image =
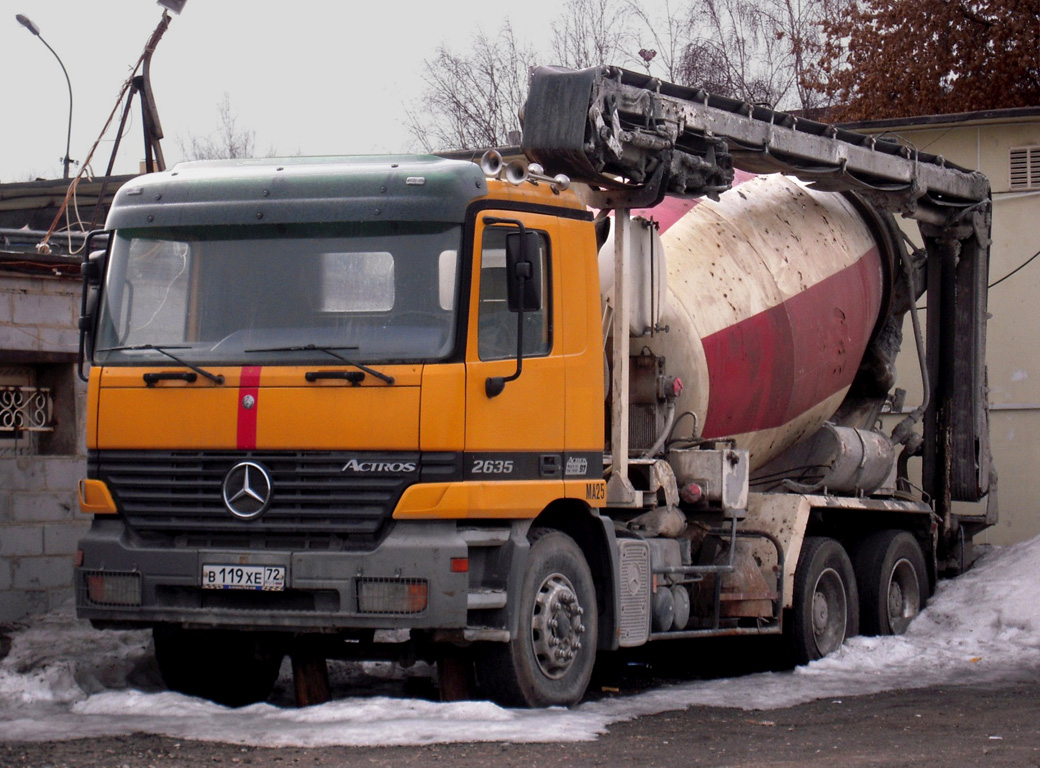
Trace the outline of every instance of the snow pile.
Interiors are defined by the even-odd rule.
[[[71,609],[51,614],[14,634],[11,653],[0,665],[0,738],[7,740],[44,740],[148,732],[175,737],[269,746],[396,745],[459,741],[561,742],[593,739],[613,722],[694,705],[771,709],[813,700],[936,685],[989,684],[1040,680],[1040,602],[1033,597],[1040,567],[1040,537],[1031,541],[989,551],[967,575],[944,583],[903,637],[854,638],[835,655],[793,671],[665,686],[640,694],[590,702],[573,709],[508,710],[486,702],[439,703],[378,695],[358,697],[356,685],[333,684],[345,697],[306,710],[262,704],[235,710],[163,690],[151,657],[149,634],[142,632],[99,632],[74,619]],[[388,668],[372,665],[368,671],[385,676]],[[291,689],[284,666],[282,687]]]
[[[62,610],[36,618],[30,627],[14,635],[11,651],[0,665],[0,714],[10,709],[22,709],[25,704],[71,704],[103,690],[124,687],[146,681],[136,672],[147,663],[150,652],[150,632],[100,632],[92,629],[87,622],[75,621],[73,608],[70,604]],[[162,684],[156,675],[152,682]]]

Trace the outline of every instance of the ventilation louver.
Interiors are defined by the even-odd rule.
[[[1040,189],[1040,145],[1035,145],[1010,148],[1009,153],[1010,190],[1016,191]]]

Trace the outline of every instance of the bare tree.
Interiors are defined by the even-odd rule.
[[[552,62],[577,69],[604,64],[641,68],[668,81],[705,88],[719,94],[782,108],[808,110],[826,103],[827,93],[817,85],[824,42],[822,23],[840,16],[855,0],[664,0],[652,11],[641,0],[567,0],[552,25]],[[509,135],[520,128],[518,114],[524,102],[529,68],[538,61],[534,51],[517,41],[508,20],[493,38],[478,32],[470,54],[459,54],[442,45],[424,67],[425,94],[408,115],[409,130],[425,149],[446,148],[471,149],[513,143]]]
[[[806,111],[833,104],[833,97],[818,86],[822,75],[821,61],[826,43],[826,28],[847,16],[855,4],[855,0],[763,0],[762,10],[773,37],[785,46],[786,62],[792,72],[797,106]]]
[[[825,43],[824,24],[845,14],[856,0],[692,0],[689,42],[683,51],[677,71],[679,81],[750,102],[768,104],[779,108],[809,110],[830,104],[830,99],[818,85],[821,75],[821,57]]]
[[[647,4],[638,0],[568,0],[563,11],[554,21],[553,48],[557,63],[576,68],[608,64],[627,67],[644,66],[649,74],[655,74],[669,81],[677,81],[679,62],[688,37],[690,13],[687,5],[673,0],[664,0],[663,4],[655,3],[656,12],[647,9]]]
[[[752,102],[781,106],[788,101],[796,78],[791,64],[788,45],[759,3],[772,0],[694,0],[690,11],[695,22],[691,28],[691,38],[676,70],[683,84],[701,85],[720,94]]]
[[[686,85],[698,87],[715,94],[737,98],[739,90],[734,81],[723,47],[707,37],[699,37],[686,45],[678,66],[676,81]]]
[[[647,11],[646,4],[635,0],[626,0],[627,13],[637,22],[629,32],[631,48],[638,53],[649,74],[659,73],[667,82],[679,82],[682,59],[690,34],[692,13],[689,4],[677,4],[670,0],[665,0],[660,14],[652,14]]]
[[[537,59],[532,51],[517,40],[508,20],[495,37],[490,38],[482,31],[475,36],[472,52],[468,56],[455,53],[443,45],[438,48],[434,59],[424,61],[423,79],[428,89],[417,106],[409,110],[407,117],[409,131],[427,151],[438,149],[477,149],[514,143],[520,129],[519,114],[526,96],[528,72]]]
[[[623,7],[617,0],[568,0],[562,13],[556,17],[553,27],[552,46],[556,64],[578,69],[607,64],[621,64],[632,56],[625,49],[627,35]]]
[[[192,135],[187,145],[179,139],[182,155],[189,160],[230,159],[253,157],[255,150],[255,131],[237,129],[237,118],[233,113],[229,94],[225,93],[222,100],[218,105],[218,110],[220,123],[215,134],[201,137]]]

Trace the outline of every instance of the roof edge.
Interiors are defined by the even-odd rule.
[[[848,122],[837,124],[844,128],[852,130],[869,132],[875,129],[893,128],[928,127],[947,125],[960,125],[995,122],[1006,122],[1030,118],[1040,118],[1040,106],[1030,106],[933,115]]]

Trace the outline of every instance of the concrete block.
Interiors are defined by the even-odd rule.
[[[64,588],[53,589],[47,591],[47,599],[48,605],[47,610],[52,611],[57,610],[67,603],[74,601],[74,591],[72,587]]]
[[[18,456],[0,459],[0,488],[10,491],[27,491],[42,490],[45,486],[44,468],[38,457],[30,456]]]
[[[2,525],[0,529],[0,556],[9,557],[19,557],[38,556],[44,554],[44,531],[39,525]]]
[[[80,480],[86,476],[86,462],[84,458],[68,456],[60,457],[40,457],[39,459],[42,465],[44,481],[43,485],[46,490],[54,492],[76,492]]]
[[[10,493],[0,489],[0,524],[9,522],[13,519],[11,499]],[[4,487],[0,484],[0,488]]]
[[[71,296],[57,296],[40,293],[28,293],[16,299],[14,304],[13,321],[19,325],[41,327],[72,327],[78,317],[78,304],[74,302]]]
[[[34,327],[24,327],[13,324],[0,324],[0,349],[23,351],[40,351],[39,330]]]
[[[79,336],[78,331],[69,326],[60,327],[39,327],[38,332],[39,350],[51,352],[78,352],[78,344]]]
[[[79,281],[71,282],[67,280],[48,279],[46,280],[40,280],[39,292],[51,295],[73,297],[78,303],[79,299]]]
[[[4,592],[0,592],[0,623],[11,623],[16,622],[24,618],[29,613],[29,604],[26,593],[19,591],[8,591]]]
[[[16,298],[20,298],[27,294],[33,294],[43,292],[43,281],[41,278],[27,275],[23,275],[16,278],[12,277],[8,282],[9,287],[12,293]]]
[[[13,312],[12,295],[5,290],[0,293],[0,324],[8,324],[13,323]]]
[[[73,493],[57,493],[49,492],[35,493],[24,492],[13,494],[12,502],[13,510],[13,518],[15,522],[55,522],[75,519],[75,514],[78,509],[78,504]]]
[[[10,560],[6,558],[0,558],[0,593],[11,589],[13,583],[12,574],[12,564]]]
[[[90,527],[90,523],[85,520],[81,522],[71,522],[59,524],[51,524],[43,526],[43,543],[44,549],[42,554],[53,556],[64,555],[74,555],[79,541]],[[0,527],[0,537],[4,530]]]
[[[15,589],[40,590],[58,587],[70,587],[72,583],[73,562],[71,557],[46,557],[22,558],[13,562],[13,585]]]
[[[27,590],[25,593],[27,614],[32,615],[46,613],[49,607],[48,594],[48,590]]]

